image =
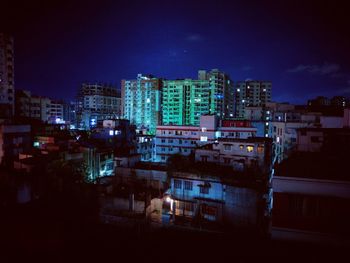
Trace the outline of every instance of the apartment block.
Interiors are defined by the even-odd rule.
[[[11,118],[14,114],[14,100],[15,102],[14,93],[14,42],[13,37],[0,32],[0,119],[7,119]]]
[[[260,81],[248,80],[246,81],[239,81],[234,84],[234,117],[240,118],[244,118],[245,112],[245,108],[249,106],[252,107],[256,106],[260,106],[265,107],[268,102],[271,102],[271,93],[272,85],[271,81]]]
[[[209,143],[214,142],[219,138],[243,138],[254,137],[256,133],[256,128],[251,127],[250,123],[246,122],[230,120],[219,122],[219,118],[215,115],[202,115],[200,119],[200,125],[196,126],[166,125],[157,126],[155,141],[155,147],[156,151],[155,158],[155,162],[166,162],[170,155],[178,154],[187,156],[194,152],[194,149],[199,146]]]
[[[208,80],[202,80],[184,79],[182,80],[165,80],[163,88],[162,111],[162,121],[163,125],[199,125],[201,115],[209,114],[210,110],[210,84]]]
[[[156,129],[157,125],[161,124],[161,91],[162,83],[161,79],[155,78],[152,76],[145,76],[141,74],[137,74],[137,79],[131,80],[122,80],[121,87],[122,106],[123,112],[123,117],[130,120],[131,124],[135,124],[138,129],[146,130],[148,134],[154,134]]]
[[[215,114],[223,119],[226,118],[233,117],[234,110],[233,105],[234,98],[233,95],[233,84],[228,74],[225,73],[216,69],[212,69],[211,71],[199,70],[198,73],[198,80],[208,80],[210,89],[209,98],[209,108],[210,106],[209,114]]]
[[[77,115],[78,128],[85,129],[90,129],[97,126],[98,121],[102,123],[103,120],[121,118],[121,101],[120,94],[116,88],[110,85],[105,84],[91,83],[83,83],[80,88],[78,92],[76,113]]]

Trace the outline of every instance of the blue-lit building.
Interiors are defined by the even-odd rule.
[[[130,120],[131,124],[136,125],[137,129],[145,129],[148,134],[155,134],[156,126],[161,123],[161,97],[162,83],[161,79],[150,76],[145,76],[141,74],[138,74],[136,79],[130,80],[122,80],[121,87],[121,93],[123,105],[122,104],[123,113],[123,117]]]
[[[254,184],[242,184],[225,179],[219,176],[209,175],[209,171],[207,175],[187,172],[174,172],[170,180],[170,188],[165,196],[163,215],[163,221],[190,227],[197,227],[206,229],[223,230],[232,227],[239,227],[257,229],[261,229],[265,232],[269,231],[268,224],[264,225],[264,221],[271,210],[271,199],[266,197],[273,194],[267,189],[261,188]],[[234,178],[235,174],[232,174],[230,179]]]

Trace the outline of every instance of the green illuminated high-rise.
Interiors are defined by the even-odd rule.
[[[165,80],[163,83],[162,115],[163,125],[198,125],[200,120],[201,115],[209,113],[209,81],[203,80],[184,79],[182,80]]]
[[[167,125],[171,124],[176,125],[199,125],[200,116],[204,114],[215,114],[222,118],[233,117],[233,91],[230,79],[228,75],[216,69],[214,69],[208,72],[204,70],[200,70],[198,73],[198,80],[189,79],[173,80],[166,80],[163,82],[162,115],[162,119],[163,125]]]

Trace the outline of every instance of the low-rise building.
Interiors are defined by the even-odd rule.
[[[13,161],[18,158],[19,154],[30,150],[32,144],[31,137],[31,129],[30,125],[16,125],[2,124],[0,127],[0,165],[3,165],[13,167]]]
[[[195,160],[198,162],[207,162],[232,167],[236,170],[243,171],[247,169],[256,169],[265,170],[265,168],[269,169],[271,167],[272,151],[272,141],[270,138],[252,137],[253,138],[241,139],[235,139],[219,138],[217,142],[205,145],[195,150]]]
[[[154,160],[157,162],[166,162],[169,156],[176,154],[187,156],[194,152],[195,148],[201,145],[214,142],[219,138],[243,138],[254,137],[256,133],[256,128],[251,127],[249,122],[231,120],[223,121],[219,125],[219,120],[216,115],[202,115],[200,119],[200,126],[181,126],[169,125],[157,126],[155,141],[156,154]]]

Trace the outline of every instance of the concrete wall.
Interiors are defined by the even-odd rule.
[[[284,177],[274,176],[272,182],[273,191],[280,193],[288,193],[305,194],[312,195],[331,196],[345,198],[350,198],[350,182],[342,181],[325,180],[304,178],[290,177]]]
[[[226,223],[236,226],[249,226],[253,225],[257,223],[257,194],[255,190],[246,188],[240,188],[232,186],[226,186],[226,194],[224,212],[224,219]]]
[[[204,180],[195,180],[190,178],[186,179],[176,178],[172,178],[171,181],[171,193],[174,197],[182,199],[187,199],[189,200],[195,198],[203,198],[222,201],[224,200],[224,196],[223,185],[219,182],[215,182]],[[204,185],[205,183],[209,183],[210,185],[208,194],[200,193],[200,185]],[[185,181],[192,182],[192,190],[188,190],[184,189],[184,187]],[[181,188],[175,188],[174,181],[175,180],[181,181]]]
[[[321,116],[320,119],[321,127],[324,128],[342,128],[343,126],[343,117],[329,116]]]
[[[350,128],[350,109],[344,109],[343,125],[343,127],[345,127]]]

